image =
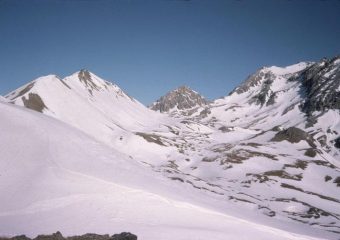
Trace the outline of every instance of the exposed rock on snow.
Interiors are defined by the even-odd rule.
[[[28,96],[28,100],[24,95],[22,98],[23,103],[25,107],[39,112],[43,112],[44,109],[47,109],[46,105],[44,103],[38,94],[33,93],[29,93]]]
[[[284,140],[288,141],[292,143],[297,143],[301,141],[305,141],[309,143],[309,145],[314,146],[315,148],[315,144],[313,142],[313,138],[306,132],[296,127],[289,127],[288,129],[281,131],[275,134],[274,139],[273,137],[272,141],[284,141]]]
[[[340,137],[338,137],[335,141],[334,147],[335,146],[336,148],[340,148]]]
[[[96,84],[92,79],[90,72],[87,70],[84,69],[79,71],[78,76],[79,80],[87,87],[91,95],[93,90],[99,90],[100,88],[100,87],[96,85]]]

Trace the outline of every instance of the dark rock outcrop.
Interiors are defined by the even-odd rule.
[[[34,93],[29,93],[28,96],[28,100],[25,96],[21,98],[23,102],[25,107],[42,113],[43,109],[47,109],[46,105],[45,104],[39,95]]]
[[[263,106],[265,103],[267,106],[275,103],[275,93],[271,91],[271,86],[273,82],[273,75],[269,73],[267,77],[268,79],[265,80],[262,85],[261,91],[250,100],[250,104],[252,102],[254,102],[259,105]]]
[[[124,232],[120,234],[114,234],[111,238],[111,240],[137,240],[137,236],[128,232]]]
[[[290,128],[277,132],[274,137],[271,141],[275,141],[278,142],[286,140],[292,143],[297,143],[301,141],[306,141],[310,146],[315,147],[315,145],[313,141],[313,139],[308,133],[301,129],[294,127],[290,127]]]
[[[340,137],[338,137],[335,141],[334,147],[335,145],[335,147],[340,149]]]
[[[317,151],[312,148],[310,148],[306,150],[304,154],[306,156],[314,158],[317,154]]]
[[[338,178],[337,176],[333,182],[334,183],[338,186],[336,187],[340,187],[340,176],[338,176]]]

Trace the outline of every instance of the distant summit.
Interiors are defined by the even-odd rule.
[[[150,106],[150,109],[157,111],[164,112],[169,112],[175,110],[184,110],[202,106],[206,105],[208,102],[205,98],[195,91],[186,86],[182,86],[178,88],[169,92],[164,96],[163,96],[155,102]]]

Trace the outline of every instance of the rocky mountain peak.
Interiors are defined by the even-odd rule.
[[[198,93],[195,91],[186,86],[181,86],[176,89],[169,92],[164,96],[163,96],[150,106],[151,109],[156,111],[165,112],[169,112],[173,110],[183,110],[201,106],[205,105],[209,102],[208,101]]]
[[[172,91],[174,91],[185,92],[183,93],[188,92],[196,92],[194,91],[187,86],[184,85],[179,87],[176,89]]]
[[[86,69],[81,69],[78,73],[78,78],[82,81],[91,80],[91,76],[90,72]]]
[[[85,86],[91,90],[91,91],[100,89],[100,86],[97,86],[99,85],[95,83],[99,81],[94,81],[92,74],[87,70],[85,69],[81,69],[78,73],[78,78]]]

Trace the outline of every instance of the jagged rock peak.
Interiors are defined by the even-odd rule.
[[[167,93],[165,96],[163,96],[150,106],[151,109],[156,111],[165,112],[169,112],[175,110],[183,110],[206,105],[208,102],[205,98],[195,91],[186,86],[180,86],[180,87]]]
[[[90,72],[86,69],[81,69],[78,73],[78,78],[82,81],[86,81],[91,80],[91,76]]]

